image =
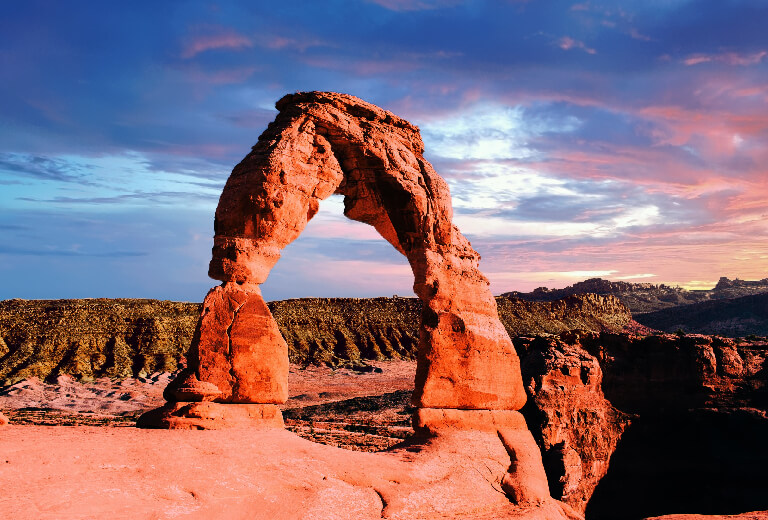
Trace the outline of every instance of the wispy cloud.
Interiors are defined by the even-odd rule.
[[[576,40],[568,36],[562,36],[557,42],[558,47],[564,50],[580,49],[589,54],[595,55],[597,52],[595,49],[587,46],[583,41]]]
[[[653,38],[640,32],[639,30],[633,27],[629,29],[629,35],[634,39],[648,42],[653,41]]]
[[[195,83],[202,83],[212,85],[224,85],[241,84],[247,81],[259,69],[253,66],[229,67],[215,69],[205,68],[197,65],[183,68],[186,73],[189,80]]]
[[[48,257],[52,256],[67,257],[100,257],[125,258],[146,256],[149,253],[141,251],[93,251],[83,250],[76,247],[69,249],[61,249],[53,247],[42,247],[38,249],[16,247],[0,244],[0,255],[29,256],[35,256]]]
[[[53,158],[41,155],[10,153],[0,153],[0,170],[27,178],[90,185],[95,185],[89,177],[90,172],[88,167],[59,158]]]
[[[181,53],[181,57],[185,59],[190,59],[201,53],[212,50],[224,49],[237,50],[253,47],[253,43],[251,39],[237,32],[232,29],[220,27],[209,27],[201,30],[209,34],[198,34],[190,36],[183,44]]]
[[[278,36],[268,36],[260,40],[261,45],[273,50],[282,50],[286,49],[291,50],[296,50],[300,52],[305,52],[307,49],[315,47],[333,47],[334,45],[318,38],[302,38]]]
[[[76,197],[58,196],[46,199],[27,197],[18,197],[17,200],[30,202],[60,204],[81,204],[85,205],[102,204],[121,204],[130,202],[134,202],[158,204],[174,204],[180,201],[188,202],[192,200],[199,200],[211,202],[218,200],[218,194],[210,193],[178,192],[170,191],[163,192],[146,192],[130,193],[112,196],[82,197]]]
[[[591,6],[590,7],[590,2],[584,2],[580,3],[577,3],[573,4],[570,8],[571,11],[586,11],[590,10]]]
[[[685,65],[690,66],[712,62],[722,63],[734,66],[746,66],[760,64],[768,55],[768,51],[764,50],[752,53],[725,52],[721,53],[709,54],[704,53],[692,54],[681,60]]]

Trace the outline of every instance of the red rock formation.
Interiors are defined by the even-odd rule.
[[[768,435],[768,346],[765,341],[739,342],[726,338],[697,335],[661,335],[644,337],[621,334],[578,333],[562,336],[562,340],[591,354],[599,361],[604,375],[602,388],[607,399],[620,410],[635,415],[612,456],[608,471],[595,490],[586,510],[586,516],[594,520],[631,520],[678,511],[688,511],[709,514],[731,514],[768,508],[765,473],[768,455],[765,439]]]
[[[610,459],[629,420],[627,415],[617,410],[605,399],[601,387],[603,374],[598,360],[582,349],[571,333],[563,333],[560,337],[554,336],[530,338],[518,337],[514,341],[520,357],[524,383],[529,394],[529,401],[522,411],[540,447],[549,482],[550,494],[583,514],[588,502],[598,483],[608,470]]]
[[[273,403],[283,399],[288,366],[286,346],[256,287],[265,281],[284,247],[296,239],[317,211],[320,201],[335,193],[344,194],[345,216],[371,225],[407,259],[414,273],[414,290],[423,302],[414,404],[422,408],[517,410],[526,402],[516,353],[502,324],[488,282],[478,269],[479,256],[452,222],[452,210],[448,186],[423,157],[423,144],[416,127],[392,114],[352,96],[334,93],[306,92],[286,96],[277,103],[279,113],[251,151],[232,171],[221,196],[214,221],[215,237],[208,275],[225,283],[209,293],[192,350],[186,388],[194,387],[194,379],[215,385],[222,393],[212,399],[218,402]]]
[[[0,426],[3,426],[9,424],[9,420],[8,419],[4,414],[0,413]]]

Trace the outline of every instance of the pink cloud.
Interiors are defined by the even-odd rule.
[[[360,76],[389,75],[423,68],[425,64],[439,60],[447,60],[461,55],[462,54],[442,51],[427,53],[399,53],[383,59],[349,59],[345,57],[333,56],[315,56],[300,58],[306,64],[314,67],[333,70],[342,70]]]
[[[570,9],[572,11],[586,11],[590,10],[590,3],[588,2],[584,2],[582,3],[577,3],[572,5]]]
[[[192,38],[186,42],[181,54],[182,58],[189,59],[199,54],[210,50],[223,49],[241,50],[241,49],[253,47],[252,41],[247,37],[229,29],[220,28],[215,30],[214,34],[199,35]]]
[[[596,54],[596,50],[592,48],[586,46],[584,42],[576,40],[568,36],[564,36],[557,41],[557,45],[563,50],[580,49],[589,54]]]
[[[768,56],[768,51],[761,51],[756,53],[746,54],[741,54],[733,52],[728,52],[716,54],[702,54],[704,53],[690,55],[681,62],[688,66],[691,66],[709,62],[716,62],[723,63],[734,66],[744,66],[753,65],[761,63],[766,56]]]
[[[696,149],[704,156],[715,159],[736,153],[747,154],[760,153],[761,148],[755,149],[747,145],[750,138],[758,138],[768,132],[768,111],[750,111],[745,114],[726,109],[692,110],[677,106],[649,106],[638,111],[638,115],[655,121],[657,126],[652,135],[657,144],[674,146],[697,145]]]
[[[402,12],[403,11],[409,11],[432,10],[447,7],[451,7],[460,3],[460,0],[366,0],[370,3],[373,3],[389,10]]]
[[[530,290],[539,286],[560,287],[581,280],[584,276],[567,278],[567,273],[576,270],[612,272],[603,278],[619,279],[638,273],[654,273],[654,277],[647,280],[653,283],[692,285],[697,281],[713,286],[720,276],[738,277],[744,279],[760,279],[765,277],[768,263],[768,239],[760,226],[753,223],[742,225],[716,223],[688,228],[680,227],[624,236],[602,244],[563,244],[563,249],[554,254],[538,242],[522,247],[516,245],[509,257],[517,262],[507,259],[503,252],[504,244],[499,244],[494,255],[484,254],[481,266],[491,282],[491,290],[496,294],[511,290]],[[547,273],[562,275],[547,279],[540,276]],[[525,259],[524,272],[516,273],[521,267],[520,258]],[[483,248],[477,244],[482,255]]]
[[[641,33],[635,28],[630,28],[629,33],[630,36],[634,39],[640,40],[643,41],[653,41],[653,38],[650,37]]]

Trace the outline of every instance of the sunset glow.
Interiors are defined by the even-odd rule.
[[[43,3],[34,1],[8,4],[0,21],[0,196],[0,298],[142,297],[199,301],[214,282],[206,277],[216,203],[226,178],[276,114],[273,103],[287,93],[306,89],[348,92],[389,110],[421,127],[426,156],[452,188],[454,220],[483,258],[481,265],[495,292],[564,286],[591,277],[709,288],[722,276],[752,280],[768,277],[768,31],[768,4],[761,1],[536,2],[528,1],[375,0],[330,2]],[[340,196],[327,200],[301,237],[289,246],[264,287],[264,297],[412,295],[412,278],[406,260],[368,226],[345,219]]]

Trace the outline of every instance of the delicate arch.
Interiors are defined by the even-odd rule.
[[[214,244],[208,275],[225,283],[209,292],[192,349],[193,376],[167,395],[187,398],[197,392],[222,403],[280,403],[287,398],[287,347],[261,297],[258,285],[264,282],[284,247],[297,238],[318,209],[319,202],[334,193],[344,194],[345,216],[371,225],[407,259],[414,274],[414,291],[423,302],[414,404],[421,408],[517,410],[525,403],[518,358],[499,317],[487,280],[478,269],[479,256],[453,223],[449,187],[423,156],[423,145],[418,128],[389,112],[349,95],[321,92],[305,92],[285,96],[276,105],[279,112],[248,155],[234,169],[225,186],[216,211]]]

